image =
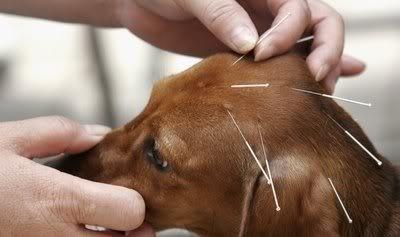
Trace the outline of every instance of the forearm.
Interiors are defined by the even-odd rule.
[[[99,26],[112,27],[119,27],[120,25],[117,18],[115,16],[115,6],[118,0],[0,0],[0,12],[25,16],[41,18],[52,20],[75,23],[81,23]]]

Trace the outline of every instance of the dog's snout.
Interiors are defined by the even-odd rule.
[[[73,158],[67,155],[63,156],[58,158],[56,158],[44,164],[47,166],[51,167],[60,171],[66,173],[77,176],[79,172],[80,163],[82,163],[83,157],[79,157]]]
[[[45,165],[56,169],[62,172],[66,173],[86,179],[95,181],[96,175],[95,175],[98,170],[99,159],[98,154],[96,147],[84,153],[76,155],[65,155],[59,158],[55,158],[55,159],[48,162]]]

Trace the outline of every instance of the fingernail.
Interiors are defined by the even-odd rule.
[[[88,134],[92,136],[104,136],[111,131],[111,128],[101,125],[84,125],[83,127]]]
[[[366,67],[366,63],[360,60],[356,59],[355,58],[355,62],[359,67],[364,68]]]
[[[317,80],[315,81],[320,81],[326,77],[329,71],[329,67],[326,65],[322,65],[319,69],[317,73],[315,79]]]
[[[255,46],[257,41],[257,37],[252,33],[248,27],[244,26],[240,26],[240,27],[234,29],[233,33],[231,38],[234,45],[239,52],[240,53],[246,53],[252,50]]]
[[[363,61],[362,61],[359,59],[349,55],[343,55],[342,60],[342,64],[344,59],[344,62],[348,63],[350,61],[355,64],[359,67],[366,67],[366,63]]]

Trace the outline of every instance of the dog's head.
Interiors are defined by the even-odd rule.
[[[61,169],[87,179],[124,186],[137,190],[144,197],[147,208],[146,220],[158,229],[181,227],[209,236],[236,236],[244,222],[251,222],[247,228],[258,224],[267,226],[272,234],[283,223],[290,224],[293,231],[309,224],[323,221],[322,225],[334,232],[341,228],[335,225],[342,214],[335,207],[335,199],[325,176],[352,180],[367,185],[377,172],[364,172],[359,169],[373,170],[378,169],[361,150],[345,137],[341,130],[326,117],[325,113],[330,114],[361,139],[370,150],[375,151],[360,129],[343,110],[330,100],[304,94],[292,89],[296,88],[317,91],[321,89],[311,76],[303,59],[293,55],[285,55],[262,62],[256,63],[246,59],[232,66],[237,57],[231,54],[222,54],[208,58],[184,72],[170,77],[157,83],[154,87],[150,100],[144,111],[131,122],[107,135],[101,143],[87,153],[66,160]],[[265,145],[282,211],[276,214],[271,190],[264,178],[259,179],[260,171],[227,111],[232,113],[262,164],[265,164],[258,130],[260,129]],[[235,84],[250,84],[270,83],[269,88],[230,88]],[[370,203],[358,196],[359,203],[349,203],[349,208],[360,209],[360,203]],[[357,194],[346,191],[341,193],[346,201],[355,198]],[[320,209],[329,209],[322,214],[326,219],[318,217]],[[347,187],[348,183],[344,181],[337,186]],[[252,206],[246,205],[250,196]],[[348,167],[354,167],[349,173]]]

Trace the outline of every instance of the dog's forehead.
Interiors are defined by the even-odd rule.
[[[189,108],[202,109],[208,104],[219,104],[229,108],[229,101],[237,104],[240,97],[244,100],[243,106],[247,105],[258,100],[274,102],[275,104],[280,101],[279,97],[288,98],[284,100],[290,101],[299,94],[287,90],[293,87],[295,88],[318,89],[308,69],[305,61],[300,57],[293,55],[285,55],[277,57],[261,62],[255,62],[249,58],[245,59],[234,65],[231,64],[237,59],[237,55],[231,54],[219,54],[214,56],[210,57],[181,73],[170,77],[159,82],[154,87],[150,104],[173,104],[176,106],[185,106]],[[268,88],[251,89],[247,88],[231,88],[232,85],[249,84],[268,84],[271,86]]]
[[[289,121],[313,107],[320,106],[316,97],[310,97],[303,94],[294,92],[291,87],[310,89],[318,91],[320,89],[313,79],[307,68],[305,61],[299,57],[292,55],[286,55],[274,58],[257,64],[250,59],[241,60],[238,64],[232,65],[237,56],[233,54],[223,54],[210,57],[181,73],[170,77],[157,83],[153,89],[152,95],[146,108],[136,121],[140,122],[144,119],[147,124],[156,124],[153,129],[163,128],[173,132],[178,137],[168,137],[168,140],[185,140],[185,134],[190,134],[194,131],[199,134],[220,124],[230,121],[227,116],[227,110],[232,111],[241,122],[249,122],[261,118],[271,124],[279,123],[283,121]],[[251,84],[254,83],[270,83],[270,88],[230,88],[235,84]]]
[[[226,117],[226,109],[244,111],[250,114],[259,114],[263,110],[262,115],[266,118],[273,114],[275,118],[291,116],[302,111],[305,106],[303,94],[293,93],[292,87],[311,89],[319,89],[308,70],[304,60],[294,55],[285,55],[268,60],[264,62],[256,63],[249,58],[241,61],[237,64],[231,65],[238,56],[233,54],[220,54],[206,59],[185,71],[158,82],[155,86],[145,114],[158,114],[156,121],[161,122],[169,119],[168,126],[173,122],[184,127],[195,127],[196,121],[202,126],[206,123],[218,123],[222,116]],[[254,89],[244,88],[230,88],[235,84],[251,84],[253,83],[269,83],[271,87]]]
[[[183,72],[160,81],[154,87],[154,94],[160,97],[167,95],[172,96],[178,92],[187,91],[197,91],[201,90],[203,94],[212,93],[209,89],[216,88],[230,88],[231,85],[238,84],[261,83],[269,83],[275,85],[281,85],[294,86],[308,84],[314,81],[311,75],[304,60],[296,55],[284,55],[260,62],[255,62],[250,58],[245,58],[238,63],[233,65],[238,56],[234,54],[219,54],[208,58],[204,60]]]

